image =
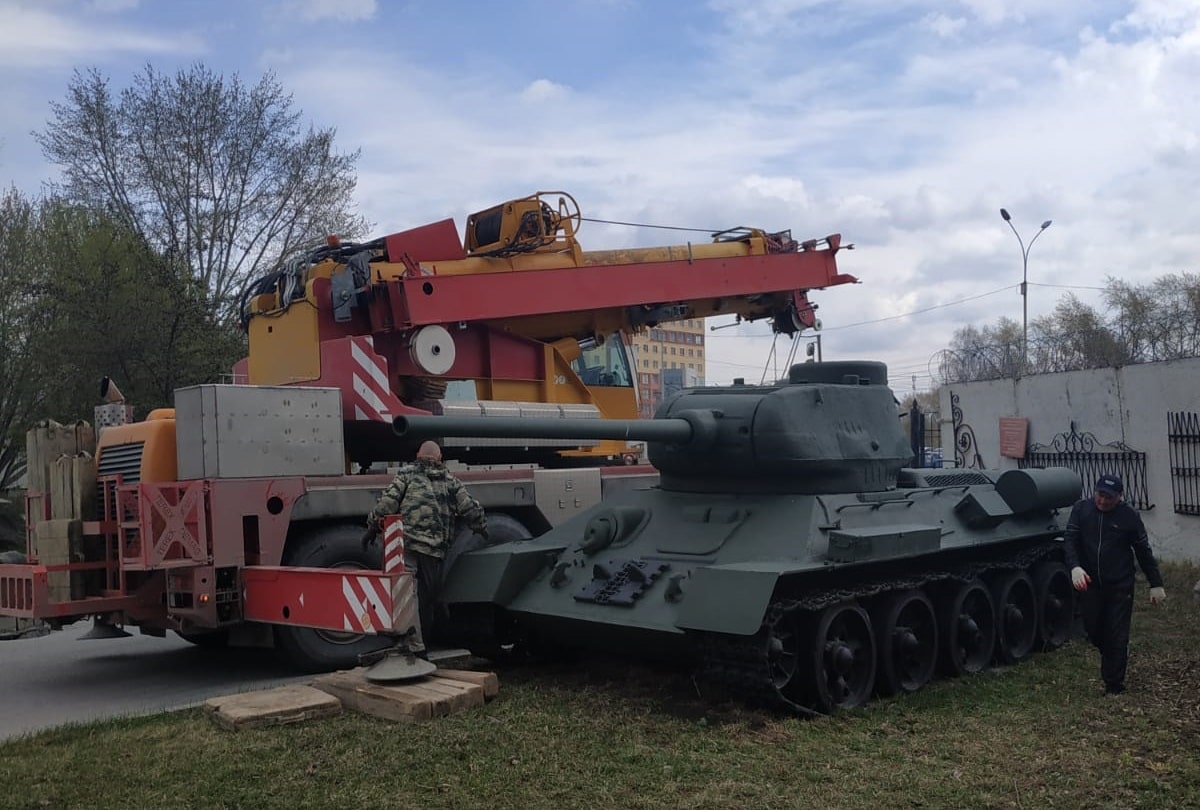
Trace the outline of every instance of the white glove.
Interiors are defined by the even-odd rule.
[[[1091,578],[1082,567],[1076,566],[1071,570],[1071,575],[1073,586],[1077,591],[1086,591]]]
[[[1165,589],[1162,587],[1152,587],[1150,590],[1150,596],[1151,604],[1156,605],[1160,603],[1165,602],[1166,598]]]

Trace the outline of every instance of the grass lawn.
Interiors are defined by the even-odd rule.
[[[868,707],[816,721],[773,716],[734,705],[704,703],[688,677],[668,671],[607,661],[501,670],[501,695],[482,709],[422,724],[402,725],[351,715],[268,729],[233,732],[220,730],[198,710],[59,729],[0,745],[0,808],[515,808],[863,808],[938,807],[1035,808],[1200,807],[1200,607],[1190,593],[1200,566],[1165,566],[1169,603],[1151,609],[1144,582],[1138,586],[1128,693],[1115,699],[1101,696],[1097,654],[1081,639],[1015,667],[961,679],[939,681],[914,696],[872,702]]]

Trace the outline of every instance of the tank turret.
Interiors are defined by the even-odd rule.
[[[772,386],[687,389],[666,401],[651,420],[395,417],[394,428],[398,435],[411,439],[435,437],[621,439],[647,442],[649,462],[660,470],[663,490],[687,492],[728,492],[821,493],[886,490],[896,487],[899,470],[911,460],[911,450],[900,425],[892,392],[886,386],[886,365],[876,362],[833,362],[794,366],[787,380]]]
[[[577,647],[690,662],[702,682],[716,683],[722,692],[788,712],[830,712],[864,703],[874,694],[912,693],[938,674],[965,675],[1063,644],[1073,631],[1074,593],[1062,555],[1063,510],[1081,496],[1082,482],[1071,469],[908,469],[909,452],[884,364],[872,362],[798,364],[777,384],[686,389],[665,402],[651,421],[396,418],[393,428],[408,440],[449,436],[490,438],[618,438],[647,442],[649,460],[660,470],[660,485],[624,490],[533,539],[456,550],[457,560],[446,565],[445,594],[456,642],[483,656],[517,648]]]

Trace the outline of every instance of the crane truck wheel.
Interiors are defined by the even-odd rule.
[[[291,665],[305,672],[319,672],[357,667],[359,655],[376,651],[390,645],[391,641],[387,637],[278,625],[275,629],[276,647]],[[283,565],[310,567],[380,570],[382,564],[380,543],[376,543],[364,551],[361,541],[363,529],[359,523],[339,523],[314,527],[303,534],[290,539],[283,557]]]
[[[487,513],[488,538],[486,539],[467,528],[463,529],[454,540],[447,554],[443,568],[444,576],[448,575],[455,563],[462,554],[489,546],[531,538],[532,534],[526,526],[511,516],[501,513]]]

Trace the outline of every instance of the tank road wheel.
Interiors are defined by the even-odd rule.
[[[388,637],[279,625],[274,626],[277,647],[290,664],[303,671],[318,672],[357,667],[360,654],[374,652],[391,644]],[[283,559],[283,565],[308,567],[380,570],[382,565],[382,545],[379,541],[364,551],[361,544],[362,529],[361,525],[344,523],[317,528],[289,543]]]
[[[921,688],[932,678],[937,660],[938,637],[936,615],[931,600],[920,590],[912,589],[883,595],[873,608],[871,614],[876,636],[878,661],[876,689],[882,695],[914,692]]]
[[[995,647],[997,660],[1006,664],[1017,663],[1026,659],[1032,654],[1037,630],[1037,603],[1033,582],[1025,571],[1010,571],[999,574],[992,582],[993,602],[997,613]]]
[[[1061,562],[1043,561],[1032,568],[1032,581],[1038,607],[1037,638],[1038,647],[1046,651],[1057,649],[1069,640],[1073,631],[1074,611],[1074,592],[1067,569]]]
[[[815,709],[824,713],[860,706],[869,699],[874,685],[876,667],[875,642],[870,619],[866,611],[855,602],[845,602],[827,608],[816,614],[807,665],[810,669],[809,694]]]
[[[794,613],[785,615],[773,625],[767,638],[766,652],[768,672],[772,685],[778,693],[790,701],[797,702],[801,701],[802,681],[801,672],[802,668],[801,661],[805,654],[802,649],[801,632]]]
[[[950,675],[957,675],[978,673],[988,668],[992,657],[995,637],[995,615],[990,593],[985,584],[977,578],[966,582],[954,584],[947,594],[940,610],[941,661],[945,672]]]

